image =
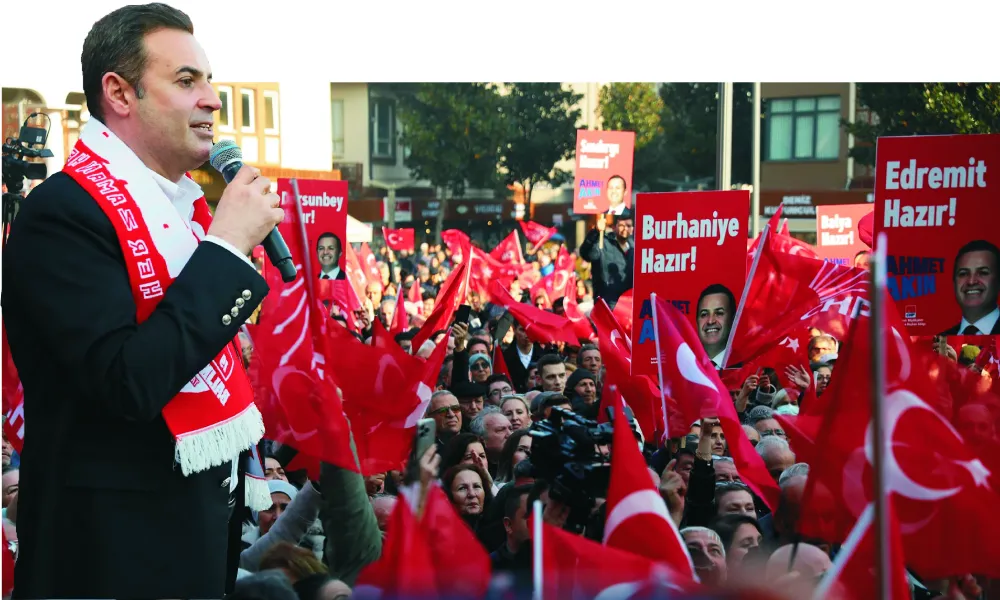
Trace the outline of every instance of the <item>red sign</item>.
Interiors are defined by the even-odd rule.
[[[300,202],[313,277],[318,279],[325,272],[333,279],[343,279],[345,264],[344,248],[346,243],[348,182],[344,181],[297,179]],[[295,222],[291,217],[296,210],[294,190],[290,179],[278,178],[277,192],[281,198],[281,205],[286,214],[285,219],[278,227],[285,239],[299,239],[289,230]],[[294,261],[298,265],[302,264],[301,248],[289,247]]]
[[[574,191],[574,212],[578,214],[596,214],[607,213],[620,214],[624,208],[631,208],[633,156],[635,133],[628,131],[606,131],[578,130],[576,152],[576,175]]]
[[[886,233],[889,289],[910,335],[1000,334],[1000,309],[998,303],[1000,256],[1000,232],[998,228],[1000,180],[993,176],[1000,174],[1000,134],[985,135],[914,136],[881,138],[877,141],[875,205],[876,245],[880,233]]]
[[[817,234],[815,252],[826,261],[855,267],[855,260],[859,253],[870,249],[860,238],[858,224],[862,217],[874,211],[874,205],[867,204],[833,205],[816,206],[816,220]]]
[[[727,339],[746,281],[746,245],[750,197],[749,191],[699,191],[668,193],[642,193],[637,196],[635,216],[634,289],[632,335],[632,374],[656,377],[653,315],[649,299],[653,292],[690,318],[710,359],[721,367]]]

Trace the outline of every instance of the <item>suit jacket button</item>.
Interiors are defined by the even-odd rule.
[[[240,308],[235,306],[231,309],[230,314],[233,318],[238,316],[240,311],[239,309]]]
[[[241,308],[245,305],[245,302],[242,297],[240,297],[235,300],[235,306]]]
[[[224,326],[228,326],[230,325],[232,321],[232,317],[228,314],[222,316],[222,322]]]
[[[224,488],[228,488],[231,482],[231,478],[230,477],[226,477],[222,482],[220,486]]]
[[[251,291],[247,289],[246,289],[242,291],[242,298],[245,300],[250,300],[252,296]]]

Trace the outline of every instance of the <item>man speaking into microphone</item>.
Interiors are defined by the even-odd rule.
[[[91,597],[216,598],[224,596],[230,505],[238,476],[237,458],[261,439],[264,427],[235,343],[239,329],[269,290],[247,256],[284,217],[277,197],[257,170],[245,165],[223,193],[213,219],[199,187],[185,173],[207,162],[213,143],[213,114],[222,105],[211,85],[212,69],[186,14],[161,3],[116,9],[93,25],[82,47],[82,73],[90,119],[63,169],[38,186],[23,203],[2,256],[7,279],[2,300],[9,343],[24,389],[25,437],[21,465],[15,598]]]

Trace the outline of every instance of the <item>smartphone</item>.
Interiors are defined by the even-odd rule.
[[[420,467],[419,463],[420,459],[429,448],[436,443],[436,421],[432,418],[422,418],[417,423],[414,441],[407,464],[404,479],[405,483],[412,483],[420,480]]]
[[[459,323],[468,324],[470,319],[471,313],[471,306],[466,304],[461,304],[458,308],[455,313],[454,323]]]

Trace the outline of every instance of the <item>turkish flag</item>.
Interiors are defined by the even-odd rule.
[[[527,239],[536,249],[551,238],[557,232],[557,228],[553,227],[546,227],[532,221],[519,221],[521,228]]]
[[[470,254],[472,258],[469,264],[469,288],[483,295],[488,295],[489,282],[496,280],[506,287],[525,270],[530,269],[530,265],[503,263],[478,248],[471,247]]]
[[[363,242],[361,246],[359,256],[366,271],[368,282],[377,282],[381,287],[382,281],[381,274],[378,268],[377,260],[374,254],[371,250],[367,242]]]
[[[437,485],[432,485],[428,492],[423,514],[420,520],[420,526],[434,558],[437,589],[443,598],[483,598],[490,586],[492,566],[491,559],[468,525],[458,514],[444,491]]]
[[[814,597],[832,600],[867,600],[875,597],[884,600],[910,600],[911,596],[905,568],[904,550],[898,520],[895,514],[891,493],[885,500],[886,509],[885,516],[889,522],[890,565],[891,571],[887,576],[890,580],[891,597],[882,598],[877,574],[879,560],[876,544],[877,535],[873,504],[869,504],[858,520],[844,544],[840,549],[834,562],[816,588]]]
[[[501,344],[497,342],[494,346],[492,366],[492,372],[495,374],[501,374],[507,376],[509,380],[511,377],[510,373],[503,356]]]
[[[580,346],[572,324],[567,318],[537,308],[527,304],[516,302],[508,291],[504,289],[498,281],[494,280],[490,282],[489,291],[492,302],[507,309],[524,328],[527,336],[533,341],[541,343],[550,343],[562,341],[571,346]]]
[[[429,402],[447,351],[447,344],[439,344],[427,361],[407,353],[391,340],[385,341],[385,333],[379,335],[384,340],[370,347],[340,328],[332,338],[338,349],[338,360],[329,366],[333,378],[342,390],[344,411],[349,421],[354,437],[362,474],[368,475],[402,468],[410,452],[418,420],[423,417]]]
[[[509,264],[524,264],[524,260],[521,243],[519,238],[518,231],[515,229],[488,254],[500,263]]]
[[[594,341],[597,338],[592,324],[588,317],[579,309],[576,298],[576,275],[571,275],[566,285],[568,291],[564,297],[563,307],[566,318],[569,319],[579,340],[586,342]]]
[[[868,271],[783,252],[770,234],[768,224],[761,235],[762,239],[748,277],[748,284],[734,323],[724,362],[726,367],[756,358],[789,335],[796,335],[804,326],[815,325],[843,340],[846,325],[857,316],[867,316],[870,309]]]
[[[632,553],[598,543],[547,524],[543,524],[542,552],[543,556],[543,598],[619,598],[640,597],[641,592],[662,594],[665,589],[672,595],[678,592],[697,591],[701,586],[691,582],[690,576],[678,573],[669,566]],[[528,522],[533,531],[533,516]]]
[[[690,321],[669,302],[662,301],[655,293],[650,298],[654,310],[655,336],[662,391],[677,401],[687,424],[701,418],[715,417],[719,419],[737,470],[743,480],[772,511],[777,508],[779,490],[760,456],[755,450],[743,430],[729,393],[704,350]]]
[[[17,369],[12,358],[6,337],[5,328],[0,323],[0,335],[2,335],[2,358],[3,362],[2,385],[3,414],[6,415],[3,424],[4,433],[16,452],[20,454],[23,448],[24,434],[24,408],[23,404],[24,394],[23,387],[19,378]]]
[[[531,288],[529,294],[533,300],[543,293],[548,300],[548,305],[550,308],[556,299],[566,296],[569,290],[568,284],[571,277],[571,273],[557,268],[547,275],[538,280]],[[575,288],[571,292],[575,294]]]
[[[407,501],[402,497],[396,502],[388,524],[381,557],[375,562],[367,565],[360,572],[353,587],[352,597],[357,599],[374,598],[433,598],[439,596],[436,558],[429,542],[427,533],[420,527]]]
[[[365,293],[368,282],[368,272],[358,255],[354,250],[352,244],[346,244],[344,249],[345,257],[345,272],[346,278],[351,284],[360,300],[366,297]]]
[[[328,311],[315,297],[315,281],[307,281],[305,271],[297,264],[298,276],[292,283],[284,284],[276,270],[268,270],[270,291],[265,298],[260,320],[253,330],[254,351],[247,371],[254,389],[255,401],[263,417],[266,429],[266,437],[296,449],[304,457],[311,457],[355,472],[359,470],[355,456],[350,447],[349,428],[338,391],[328,368],[340,357],[328,341],[328,333],[333,327],[344,330],[326,316]]]
[[[886,490],[895,494],[895,509],[900,525],[907,564],[927,580],[975,573],[995,577],[1000,576],[1000,522],[995,519],[992,507],[1000,506],[1000,496],[988,485],[991,473],[950,424],[924,400],[924,395],[934,391],[921,357],[928,350],[912,346],[888,293],[883,292],[886,327],[879,334],[884,339],[886,387],[882,400],[885,447],[883,458]],[[803,534],[836,542],[844,539],[873,498],[871,393],[867,383],[871,377],[870,319],[853,322],[846,344],[850,351],[837,362],[838,377],[856,385],[836,385],[819,433],[802,506],[799,528]],[[947,552],[927,551],[946,547]]]
[[[451,255],[451,259],[454,264],[462,263],[466,254],[466,248],[472,248],[471,240],[468,235],[461,231],[456,229],[449,229],[441,232],[441,237],[448,250]]]
[[[415,247],[415,230],[412,228],[403,228],[393,229],[383,226],[382,229],[385,242],[388,248],[394,251],[414,251]]]
[[[633,289],[629,289],[618,298],[613,313],[618,322],[624,327],[626,331],[632,331],[633,309]]]
[[[453,316],[459,305],[463,303],[468,295],[467,274],[469,270],[469,264],[461,263],[449,276],[441,287],[436,298],[434,307],[430,315],[427,315],[424,321],[411,343],[415,354],[419,349],[421,345],[432,336],[434,332],[448,328],[451,324]]]
[[[669,515],[665,503],[649,476],[647,466],[626,418],[620,402],[615,402],[610,480],[607,496],[607,514],[604,531],[604,544],[656,561],[665,563],[678,573],[686,575],[691,579],[695,578],[694,566],[676,526]]]

